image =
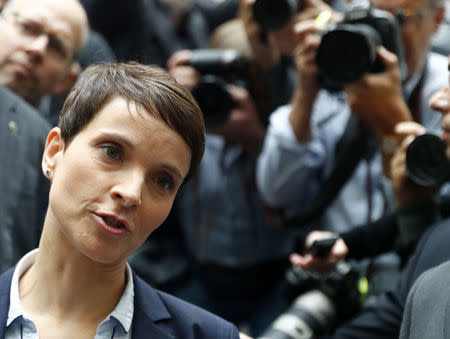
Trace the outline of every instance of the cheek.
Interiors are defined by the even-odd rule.
[[[65,162],[63,165],[59,166],[55,169],[51,190],[54,191],[55,195],[54,199],[62,200],[67,202],[71,201],[75,203],[77,208],[82,206],[83,202],[90,200],[92,200],[96,192],[99,193],[102,187],[101,183],[105,178],[101,175],[96,175],[93,171],[89,169],[89,166],[80,166],[80,162]],[[89,163],[88,158],[86,163]]]
[[[146,203],[146,207],[141,218],[141,222],[143,234],[145,238],[160,226],[167,218],[171,210],[173,203],[174,198],[169,200],[159,201],[154,201]]]

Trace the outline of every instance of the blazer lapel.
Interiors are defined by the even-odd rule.
[[[11,268],[11,269],[0,276],[0,338],[4,338],[5,335],[6,325],[9,310],[10,294],[10,289],[12,277],[15,268]]]
[[[174,337],[163,328],[157,325],[157,322],[164,320],[170,320],[171,317],[156,291],[148,285],[136,275],[133,273],[135,296],[134,298],[135,304],[134,316],[132,330],[132,338],[135,339],[154,338],[161,339],[173,339]]]

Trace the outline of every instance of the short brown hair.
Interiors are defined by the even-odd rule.
[[[116,96],[122,97],[129,102],[135,103],[138,108],[140,107],[153,116],[163,121],[180,135],[191,149],[191,160],[190,167],[187,177],[192,176],[202,157],[205,145],[205,129],[202,112],[190,92],[165,71],[158,67],[139,64],[134,62],[97,65],[88,67],[80,76],[65,101],[58,124],[65,142],[69,143],[93,118],[110,99]]]

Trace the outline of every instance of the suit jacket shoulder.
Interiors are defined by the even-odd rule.
[[[423,273],[417,280],[410,291],[406,304],[401,329],[400,338],[437,338],[448,338],[450,321],[449,314],[450,270],[450,262],[446,262]]]

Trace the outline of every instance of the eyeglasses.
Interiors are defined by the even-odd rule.
[[[43,35],[46,35],[48,38],[48,52],[50,56],[57,60],[61,62],[71,60],[74,53],[70,51],[70,49],[63,41],[63,40],[54,33],[48,32],[45,28],[41,23],[31,19],[19,17],[17,14],[13,14],[6,16],[2,16],[3,19],[7,20],[11,18],[10,22],[16,30],[20,35],[31,40],[37,39]]]
[[[398,22],[401,26],[409,26],[414,24],[418,22],[422,18],[427,15],[431,14],[437,9],[434,7],[427,7],[425,8],[419,8],[415,9],[407,8],[397,8],[391,11],[396,18]]]

